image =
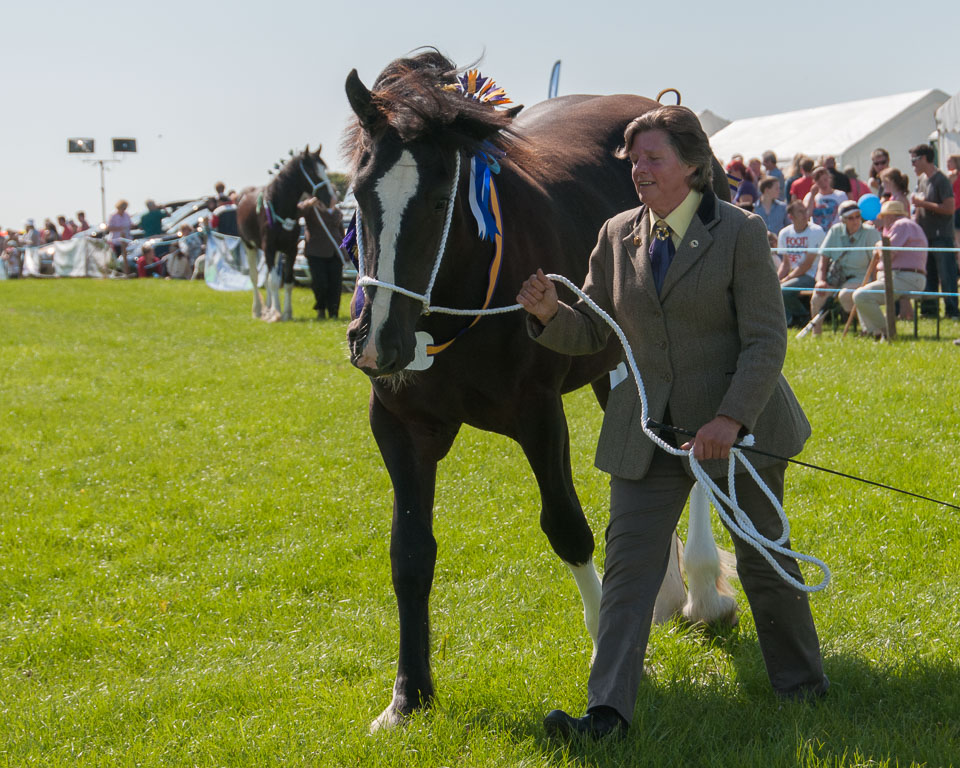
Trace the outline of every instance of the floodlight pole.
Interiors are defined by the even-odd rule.
[[[100,169],[100,181],[101,203],[101,220],[106,224],[105,207],[105,185],[104,164],[104,160],[100,159],[96,161]]]

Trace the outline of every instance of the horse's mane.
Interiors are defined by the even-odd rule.
[[[531,152],[510,128],[515,113],[466,97],[455,90],[447,90],[443,87],[456,84],[459,71],[454,64],[436,50],[430,49],[411,57],[397,59],[387,66],[377,78],[371,90],[373,100],[384,120],[385,126],[395,131],[402,142],[425,140],[437,144],[440,149],[475,151],[485,139],[507,154],[508,161],[516,163]],[[347,129],[343,143],[343,150],[355,170],[369,136],[356,117]]]
[[[296,180],[296,174],[300,172],[299,163],[303,156],[302,150],[288,159],[274,174],[272,179],[269,183],[266,188],[275,193],[279,193],[284,190],[291,182]]]

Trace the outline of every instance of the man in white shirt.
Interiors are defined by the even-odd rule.
[[[809,290],[815,286],[819,248],[826,236],[824,230],[816,224],[809,221],[806,205],[799,201],[794,201],[787,207],[787,213],[792,223],[780,231],[778,238],[778,252],[781,258],[781,263],[778,273],[782,289],[787,325],[795,324],[804,325],[809,319],[809,310],[800,297],[800,290]]]

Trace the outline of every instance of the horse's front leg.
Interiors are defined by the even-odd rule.
[[[276,322],[280,319],[279,302],[279,281],[276,245],[268,241],[264,246],[267,269],[267,277],[265,289],[266,297],[266,305],[262,318],[268,322]]]
[[[542,505],[540,519],[541,527],[554,550],[571,570],[583,600],[585,624],[596,648],[598,634],[601,587],[592,559],[594,540],[574,487],[570,462],[569,439],[561,397],[555,392],[545,394],[541,392],[518,407],[516,436],[532,468],[540,490]]]
[[[253,288],[253,295],[252,316],[256,319],[261,318],[263,311],[263,307],[258,286],[258,249],[249,245],[246,241],[242,241],[246,255],[250,278]]]
[[[449,450],[457,431],[457,426],[435,430],[420,429],[402,421],[384,407],[373,392],[370,407],[370,423],[393,484],[394,502],[390,550],[392,577],[399,613],[399,656],[392,701],[370,725],[371,731],[397,725],[413,711],[431,705],[434,693],[430,664],[429,613],[429,598],[438,548],[432,532],[432,518],[437,462]]]
[[[281,317],[281,321],[288,321],[292,320],[292,297],[294,285],[294,277],[293,273],[296,250],[296,245],[292,250],[293,255],[286,253],[283,254],[283,267],[282,272],[285,295],[285,301]]]

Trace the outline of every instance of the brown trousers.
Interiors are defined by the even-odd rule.
[[[668,565],[671,537],[694,481],[684,472],[682,459],[658,450],[646,476],[638,481],[611,476],[610,522],[606,534],[606,557],[601,599],[598,648],[588,685],[588,708],[604,705],[615,708],[628,722],[632,720],[656,598]],[[752,547],[733,535],[738,575],[754,616],[760,647],[770,682],[777,693],[785,696],[824,692],[829,684],[823,673],[819,642],[806,594],[788,585]],[[775,508],[748,474],[737,474],[737,500],[762,535],[775,540],[783,532]],[[758,472],[775,496],[782,501],[785,461]],[[802,582],[802,576],[795,559],[774,555],[784,570]],[[717,481],[726,493],[726,478]]]

